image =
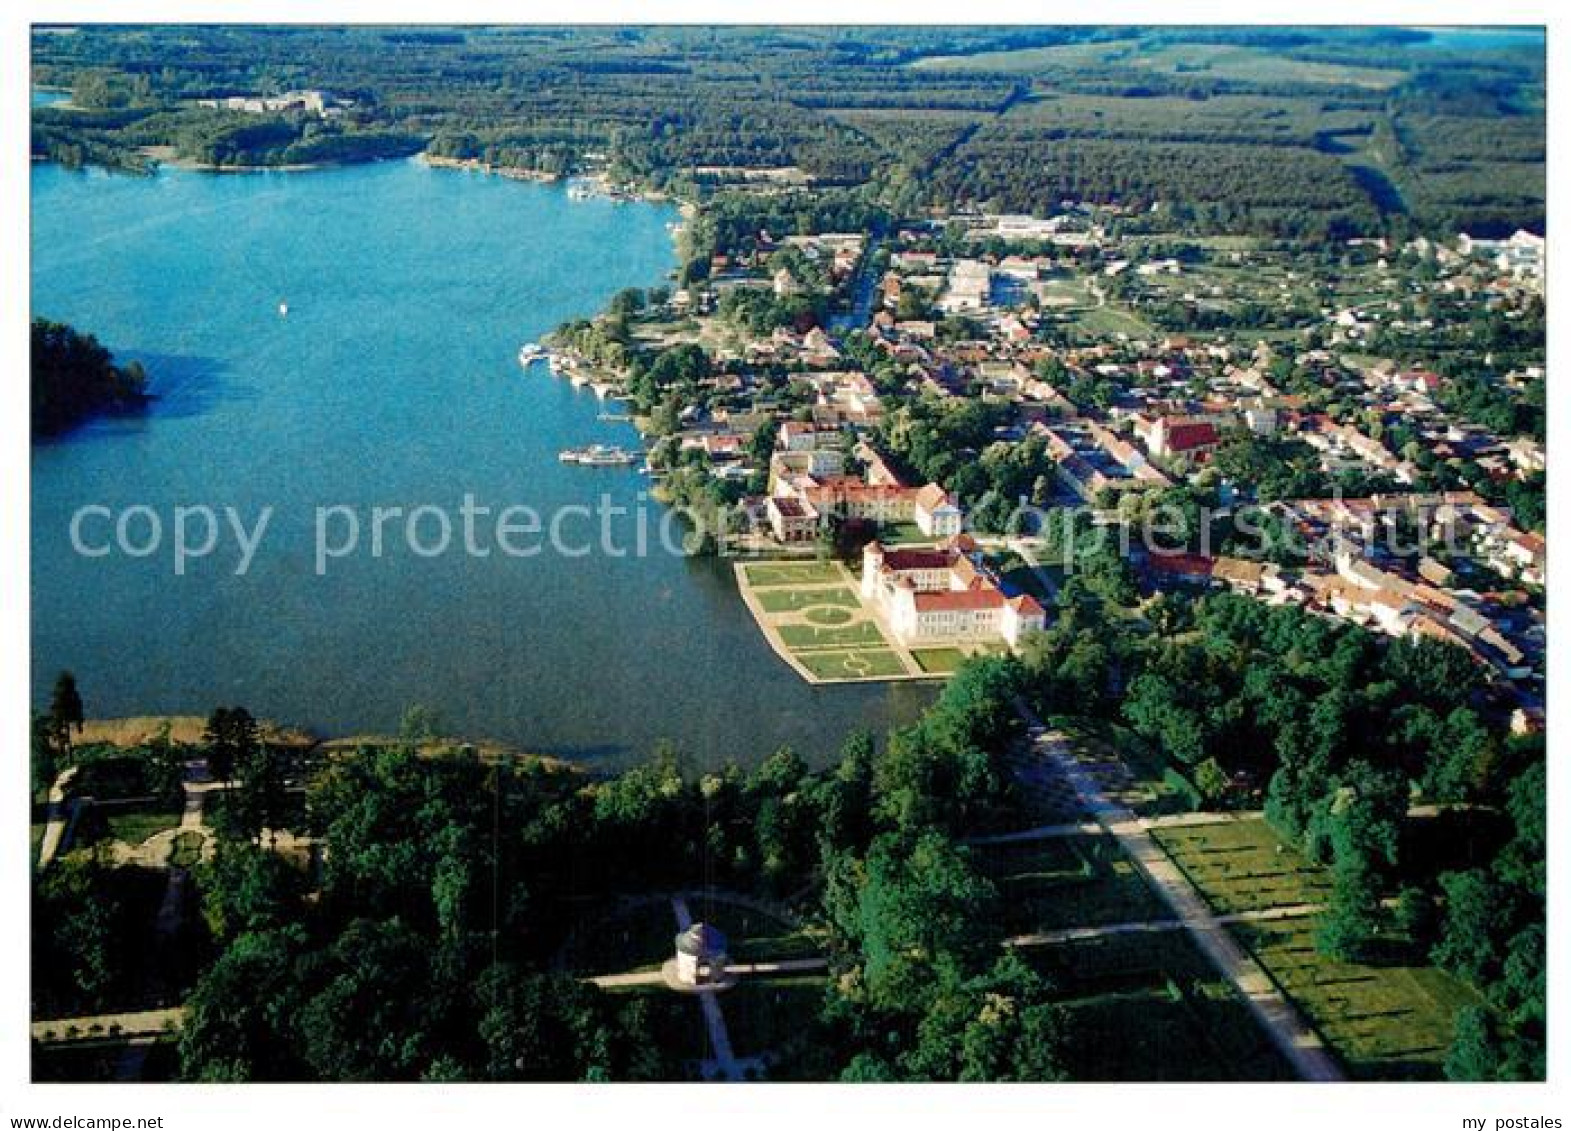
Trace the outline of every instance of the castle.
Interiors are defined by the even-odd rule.
[[[991,573],[976,560],[971,539],[961,536],[936,549],[887,549],[875,540],[864,547],[861,586],[862,596],[879,610],[903,645],[912,646],[1002,641],[1017,648],[1028,635],[1043,630],[1046,612],[1031,595],[1006,596]]]

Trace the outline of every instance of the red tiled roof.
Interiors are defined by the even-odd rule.
[[[896,571],[938,569],[949,569],[954,561],[954,555],[941,550],[899,549],[886,551],[883,560],[886,567]]]
[[[920,612],[942,611],[949,612],[986,610],[1001,607],[1005,600],[998,590],[990,588],[953,591],[923,592],[914,596],[916,609]]]
[[[1038,601],[1027,593],[1014,598],[1010,603],[1020,616],[1030,616],[1043,615],[1045,611]]]
[[[1215,559],[1201,555],[1182,553],[1152,553],[1147,559],[1149,568],[1155,571],[1183,576],[1211,576]]]
[[[1218,440],[1216,429],[1210,422],[1193,423],[1172,425],[1168,430],[1166,444],[1170,451],[1184,451],[1216,444]]]

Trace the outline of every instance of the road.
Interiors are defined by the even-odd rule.
[[[1050,764],[1072,788],[1084,809],[1119,845],[1169,907],[1203,952],[1238,992],[1275,1045],[1304,1081],[1343,1081],[1343,1073],[1329,1050],[1252,956],[1231,935],[1224,924],[1210,910],[1198,890],[1189,882],[1131,810],[1109,799],[1063,735],[1048,731],[1024,701],[1017,704],[1030,729],[1033,755]]]
[[[743,1071],[734,1054],[722,1011],[715,992],[700,992],[698,996],[708,1031],[712,1050],[714,1054],[711,1067],[714,1074],[727,1081],[740,1081],[743,1077]],[[679,932],[687,931],[693,921],[685,899],[675,896],[671,901]]]

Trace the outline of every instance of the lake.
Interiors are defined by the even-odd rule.
[[[666,554],[510,557],[457,550],[426,558],[391,525],[380,558],[367,545],[317,572],[317,509],[368,523],[372,507],[440,507],[455,523],[466,494],[480,507],[528,506],[546,517],[572,505],[638,507],[650,484],[634,468],[582,469],[557,462],[560,448],[591,443],[636,444],[629,425],[601,421],[594,394],[516,364],[517,347],[570,317],[594,315],[619,288],[660,284],[674,263],[670,206],[570,200],[560,188],[398,162],[335,170],[217,175],[168,169],[151,178],[33,167],[32,312],[93,332],[122,360],[141,360],[159,400],[145,417],[97,421],[32,448],[33,700],[43,704],[57,669],[75,670],[93,716],[205,712],[223,703],[334,735],[391,731],[409,704],[432,707],[450,732],[617,767],[639,759],[667,738],[703,765],[755,761],[784,742],[819,760],[854,726],[882,729],[915,716],[933,691],[908,685],[809,688],[770,652],[736,595],[729,564]],[[178,577],[169,553],[84,557],[71,546],[71,518],[84,506],[153,508],[168,540],[176,506],[230,508],[251,529],[265,507],[273,512],[246,574],[226,525],[213,555],[190,560]],[[114,524],[95,515],[83,542],[108,544]],[[139,543],[149,532],[144,511],[127,529]],[[631,544],[623,521],[613,550]]]

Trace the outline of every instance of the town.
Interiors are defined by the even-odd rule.
[[[103,451],[133,452],[121,475],[169,477],[152,452],[221,485],[392,493],[412,552],[359,561],[342,507],[331,569],[192,570],[163,627],[114,619],[168,595],[115,557],[34,561],[32,1064],[35,1081],[1541,1081],[1548,1076],[1546,90],[1541,30],[1241,27],[97,28],[34,31],[34,218],[36,291],[64,307],[95,284],[80,330],[34,312],[35,512],[101,482]],[[259,226],[240,251],[319,265],[289,293],[256,282],[215,361],[115,358],[90,327],[140,297],[77,265],[105,241],[90,223],[107,178],[69,175],[83,164],[138,173],[111,186],[140,209],[114,235],[165,231],[164,195],[230,192]],[[424,561],[411,493],[535,478],[571,510],[596,491],[652,510],[683,533],[681,553]],[[206,237],[214,263],[236,253],[228,214]],[[265,458],[237,466],[227,438],[244,431]],[[188,352],[184,320],[142,346]],[[137,306],[136,340],[179,302]],[[289,345],[288,381],[251,368]],[[289,173],[200,179],[213,169]]]
[[[1126,559],[1146,591],[1222,587],[1401,637],[1428,636],[1462,646],[1518,699],[1519,727],[1541,726],[1543,681],[1543,366],[1539,357],[1490,379],[1427,369],[1421,342],[1449,317],[1463,324],[1483,315],[1506,325],[1543,318],[1544,238],[1521,231],[1505,240],[1349,240],[1332,271],[1241,242],[1110,236],[1118,212],[1070,203],[1050,217],[972,214],[897,226],[885,245],[843,232],[772,239],[766,230],[709,258],[707,279],[673,291],[620,297],[612,315],[566,331],[557,367],[606,396],[630,398],[649,434],[654,472],[679,483],[672,498],[713,500],[726,553],[854,558],[864,544],[943,551],[964,529],[981,549],[971,583],[917,587],[973,596],[916,596],[916,607],[949,605],[950,627],[941,634],[864,577],[859,590],[897,646],[940,634],[971,647],[1015,646],[1041,623],[1006,613],[1011,601],[1048,599],[1072,565],[1055,535],[1082,514],[1099,526],[1121,527]],[[677,383],[597,362],[618,339],[669,351],[696,369]],[[1206,521],[1163,543],[1139,536],[1160,508],[1206,511]],[[1293,333],[1249,322],[1248,312],[1278,301],[1292,314]],[[965,421],[960,449],[932,456],[926,446],[947,421]],[[1217,325],[1213,332],[1158,330],[1177,312],[1184,323]],[[947,482],[923,476],[922,467],[961,461]],[[765,200],[807,191],[764,182]],[[1499,405],[1540,405],[1536,423]]]

